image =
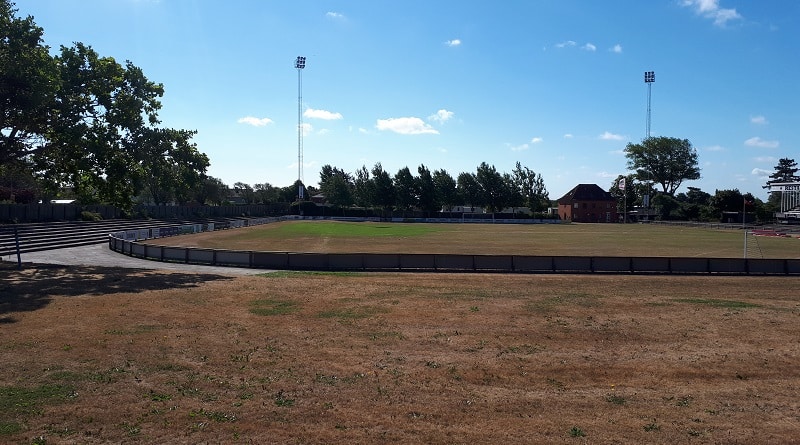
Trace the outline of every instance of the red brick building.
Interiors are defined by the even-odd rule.
[[[619,216],[617,210],[617,203],[615,199],[612,195],[595,184],[579,184],[568,192],[558,200],[558,213],[560,218],[565,221],[598,223],[599,222],[619,222]]]

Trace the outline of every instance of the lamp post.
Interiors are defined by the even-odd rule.
[[[295,67],[298,73],[298,203],[303,200],[304,194],[302,180],[303,182],[303,133],[302,110],[302,71],[305,67],[306,61],[306,57],[302,56],[298,56],[295,62]],[[302,216],[302,205],[300,209],[301,214]]]
[[[649,140],[650,137],[651,121],[651,87],[655,80],[655,76],[654,71],[646,71],[644,74],[644,80],[648,87],[647,104],[646,127],[646,136]]]

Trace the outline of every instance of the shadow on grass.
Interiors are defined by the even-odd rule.
[[[16,322],[11,313],[38,310],[48,305],[54,297],[63,296],[71,297],[84,295],[97,296],[119,293],[134,293],[147,291],[196,287],[204,282],[220,280],[230,280],[234,277],[212,274],[167,272],[144,269],[135,269],[115,267],[24,264],[21,270],[0,262],[0,325]]]

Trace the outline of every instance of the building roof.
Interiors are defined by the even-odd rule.
[[[564,204],[576,201],[615,201],[615,198],[611,194],[595,184],[579,184],[557,200],[559,204]]]

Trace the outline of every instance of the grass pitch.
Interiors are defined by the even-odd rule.
[[[423,253],[533,255],[706,257],[742,258],[744,250],[744,234],[738,230],[722,230],[639,224],[457,224],[361,223],[318,221],[288,221],[241,229],[206,233],[151,241],[160,244],[239,250],[308,252],[399,253]],[[749,237],[748,257],[781,258],[800,258],[800,242],[797,238]]]

